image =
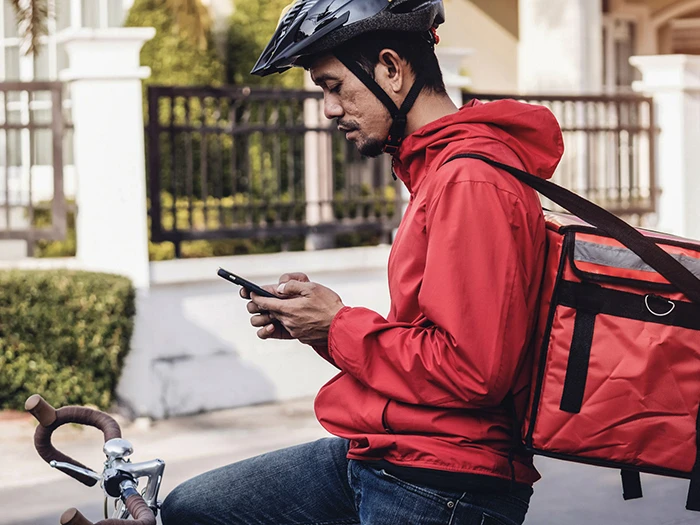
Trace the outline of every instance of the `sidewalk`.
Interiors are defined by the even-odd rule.
[[[303,399],[283,403],[253,406],[155,422],[150,425],[145,421],[121,422],[123,434],[134,446],[133,461],[161,458],[167,462],[161,493],[161,499],[179,483],[201,472],[271,450],[327,436],[313,416],[312,399]],[[700,513],[684,511],[688,481],[642,475],[645,498],[625,503],[622,499],[619,472],[536,457],[536,464],[544,478],[537,483],[526,525],[683,525],[700,522]],[[0,413],[0,525],[55,525],[63,511],[75,505],[91,520],[101,519],[102,491],[97,487],[88,488],[49,467],[37,456],[32,444],[34,422],[23,413]],[[63,452],[97,470],[103,462],[101,433],[91,428],[65,427],[56,432],[54,443]]]

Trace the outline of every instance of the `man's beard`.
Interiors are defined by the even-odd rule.
[[[372,158],[377,157],[383,153],[384,146],[384,142],[377,139],[372,138],[368,138],[362,142],[356,145],[357,148],[360,154],[366,157],[370,157]]]

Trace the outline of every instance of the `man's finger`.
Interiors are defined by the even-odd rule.
[[[284,308],[285,299],[280,299],[264,297],[252,292],[251,297],[252,302],[258,306],[259,310],[267,312],[282,312]]]
[[[303,282],[308,282],[310,281],[309,277],[305,274],[301,272],[289,272],[291,273],[286,273],[281,276],[278,283],[279,284],[285,283],[292,280]]]
[[[272,319],[269,315],[265,314],[251,316],[250,321],[251,325],[255,327],[263,327],[268,325],[272,325]]]
[[[274,325],[270,324],[269,324],[257,330],[257,336],[261,339],[265,339],[270,338],[273,334],[275,329]]]
[[[277,287],[276,291],[278,295],[286,296],[303,295],[304,293],[308,293],[309,289],[314,285],[308,282],[301,282],[296,280],[292,280],[281,284]]]

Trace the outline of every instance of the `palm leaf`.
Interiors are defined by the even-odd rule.
[[[10,0],[12,6],[15,12],[18,26],[18,33],[21,40],[20,47],[20,52],[23,54],[35,53],[38,49],[40,36],[47,34],[46,23],[48,16],[48,0]]]

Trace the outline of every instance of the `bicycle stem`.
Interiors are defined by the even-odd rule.
[[[147,505],[153,509],[157,508],[157,498],[165,466],[165,462],[159,459],[152,460],[138,463],[130,463],[119,458],[115,458],[111,463],[111,468],[123,471],[129,474],[135,479],[142,477],[147,477],[147,488],[143,497]]]

